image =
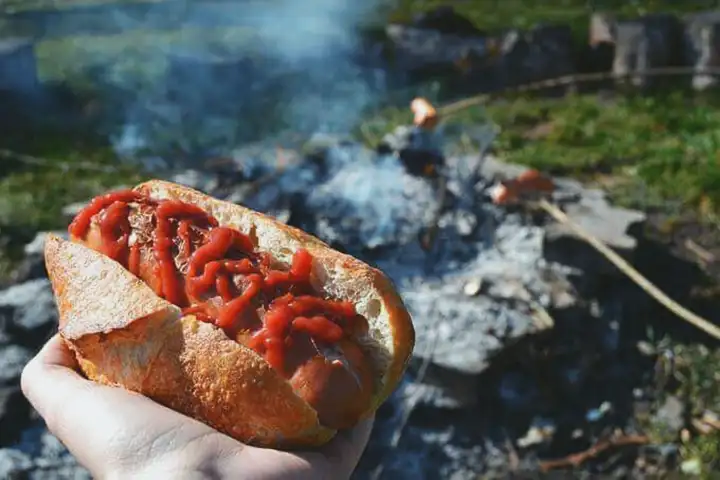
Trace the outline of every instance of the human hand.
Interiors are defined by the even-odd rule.
[[[45,421],[50,431],[61,440],[78,461],[90,471],[94,478],[176,478],[180,479],[211,478],[296,479],[349,478],[368,440],[372,426],[372,420],[365,421],[350,431],[340,433],[327,445],[315,451],[293,453],[247,446],[199,422],[158,404],[141,395],[118,388],[100,385],[84,378],[78,373],[76,359],[59,335],[55,335],[25,367],[21,381],[23,392]]]

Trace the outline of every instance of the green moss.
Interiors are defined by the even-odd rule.
[[[0,228],[4,225],[19,229],[35,231],[62,228],[66,225],[66,219],[61,215],[62,208],[69,204],[84,200],[109,188],[140,181],[142,176],[136,169],[118,164],[111,149],[98,140],[82,136],[78,138],[69,133],[35,132],[25,137],[18,133],[6,140],[2,146],[19,152],[44,158],[56,163],[45,166],[28,165],[13,159],[3,159],[4,175],[0,177]],[[110,166],[113,170],[105,172],[82,168],[81,163],[97,166]]]

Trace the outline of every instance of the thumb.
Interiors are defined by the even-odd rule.
[[[150,447],[159,435],[174,431],[190,420],[140,395],[118,388],[101,385],[84,378],[76,371],[77,364],[73,353],[59,335],[55,335],[25,367],[21,377],[21,387],[28,400],[46,422],[48,428],[95,477],[103,477],[108,470],[126,463],[140,453],[152,455]]]

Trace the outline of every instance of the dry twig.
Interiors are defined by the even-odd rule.
[[[593,82],[602,80],[628,78],[636,76],[657,77],[663,77],[697,75],[705,75],[720,76],[720,68],[709,68],[697,71],[694,67],[661,67],[646,70],[640,73],[632,72],[623,75],[619,75],[613,72],[603,72],[583,74],[573,74],[521,85],[504,88],[496,92],[483,94],[463,99],[440,107],[436,109],[438,116],[445,119],[471,107],[481,105],[494,98],[510,93],[519,93],[542,90],[559,86]]]
[[[532,309],[532,319],[536,326],[540,330],[549,330],[555,326],[555,320],[549,312],[543,305],[536,301],[531,298],[529,302]]]
[[[424,250],[428,252],[432,250],[439,230],[439,222],[443,213],[447,189],[447,181],[442,175],[438,177],[437,184],[437,207],[433,217],[425,229],[421,234],[421,245]]]
[[[276,150],[277,161],[275,170],[274,170],[259,178],[251,182],[246,188],[244,192],[245,196],[250,196],[255,194],[264,186],[282,176],[289,168],[298,164],[298,160],[294,157],[289,157],[285,154],[285,150],[278,146]]]
[[[515,472],[519,469],[520,465],[520,458],[518,453],[512,441],[506,431],[503,428],[504,442],[504,446],[507,451],[508,459],[508,467],[511,472]]]
[[[691,239],[687,238],[685,242],[685,247],[690,251],[700,258],[703,262],[708,263],[712,263],[716,261],[716,259],[714,255],[699,245]]]
[[[644,445],[650,442],[648,437],[640,435],[626,435],[605,440],[598,443],[586,450],[560,459],[544,461],[540,462],[540,469],[545,473],[551,470],[565,468],[571,468],[576,467],[588,461],[613,448],[636,445]]]

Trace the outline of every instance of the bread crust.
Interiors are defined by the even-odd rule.
[[[173,409],[204,422],[239,440],[252,445],[289,449],[322,445],[334,436],[335,431],[320,425],[315,410],[294,392],[288,382],[254,351],[230,339],[217,327],[197,320],[193,315],[182,316],[180,309],[156,295],[150,287],[113,260],[85,246],[50,236],[45,244],[45,261],[60,313],[60,333],[75,352],[84,373],[91,379],[105,384],[121,386],[145,395]],[[369,319],[370,337],[357,342],[371,355],[378,370],[378,387],[367,415],[371,414],[393,391],[403,374],[414,346],[415,336],[410,316],[391,283],[381,272],[347,255],[334,251],[315,237],[241,206],[218,200],[186,187],[162,181],[152,181],[136,186],[137,190],[155,199],[176,199],[197,205],[216,217],[221,225],[235,228],[255,239],[259,250],[267,251],[280,260],[289,262],[296,249],[305,248],[314,256],[313,277],[318,287],[336,298],[352,301],[360,314]]]

